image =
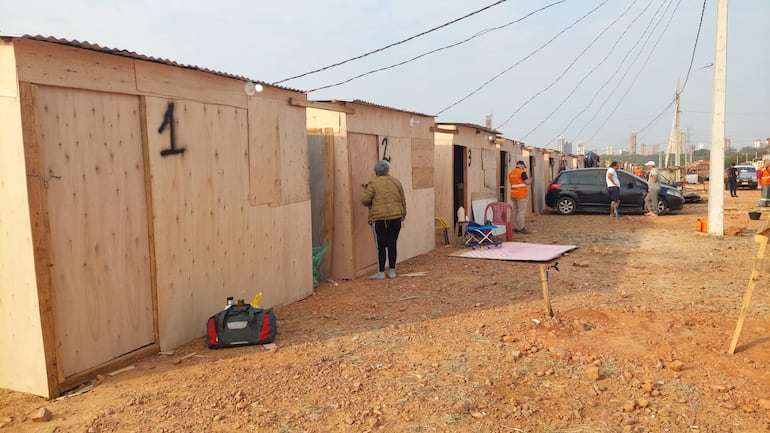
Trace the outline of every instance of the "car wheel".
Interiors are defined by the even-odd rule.
[[[556,204],[556,208],[559,213],[563,215],[568,215],[573,214],[576,210],[576,204],[575,200],[570,197],[562,197],[557,200]]]
[[[658,198],[657,205],[657,214],[659,215],[663,215],[667,213],[668,211],[668,206],[665,200]]]

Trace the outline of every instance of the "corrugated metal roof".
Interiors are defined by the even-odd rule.
[[[70,40],[38,35],[24,35],[20,37],[8,36],[0,36],[5,39],[9,38],[11,39],[18,38],[27,39],[69,46],[107,54],[120,56],[178,67],[204,72],[219,76],[262,84],[263,85],[301,93],[306,93],[306,91],[274,85],[266,82],[232,74],[192,65],[184,65],[171,60],[144,55],[131,51],[106,47],[84,41]]]
[[[422,116],[425,117],[433,118],[436,116],[427,114],[406,110],[400,109],[372,103],[358,99],[352,100],[353,101],[337,100],[318,100],[314,102],[335,103],[351,103],[385,109],[390,110],[397,111],[409,114]]]
[[[493,134],[498,135],[502,135],[502,133],[493,129],[487,128],[487,127],[470,123],[456,123],[446,122],[437,123],[437,126],[448,125],[456,125],[468,127],[477,129]]]
[[[413,111],[395,108],[382,105],[376,104],[358,99],[356,99],[351,102],[353,103],[386,109],[403,112],[409,114],[417,115],[425,117],[429,117],[433,118],[436,116],[432,115],[426,114]]]

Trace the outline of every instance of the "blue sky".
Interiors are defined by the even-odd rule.
[[[572,142],[584,141],[588,149],[628,148],[630,130],[639,130],[638,143],[667,143],[673,116],[673,107],[665,110],[675,93],[677,80],[685,81],[693,50],[704,0],[568,0],[555,4],[559,0],[508,0],[462,21],[384,51],[319,73],[280,83],[286,87],[303,90],[323,87],[476,36],[467,43],[429,55],[403,65],[309,94],[313,100],[354,99],[427,114],[441,113],[436,121],[484,124],[487,114],[505,136],[538,147],[554,147],[559,135]],[[0,35],[41,35],[89,42],[244,76],[271,83],[344,60],[402,40],[490,5],[495,1],[413,0],[367,1],[358,0],[208,1],[29,0],[0,2]],[[754,140],[770,136],[770,0],[732,0],[729,8],[726,134],[737,148],[752,145]],[[687,86],[682,93],[681,126],[689,132],[689,143],[710,145],[713,68],[702,67],[713,62],[716,0],[708,0]],[[499,30],[479,32],[504,25],[550,4],[549,8]],[[594,8],[594,13],[566,29]],[[499,74],[482,89],[462,99]]]

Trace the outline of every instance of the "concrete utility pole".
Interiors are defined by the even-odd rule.
[[[712,118],[712,140],[710,152],[710,172],[708,210],[708,233],[722,236],[724,232],[724,186],[723,181],[725,134],[726,88],[727,28],[728,0],[717,0],[716,28],[713,89]]]

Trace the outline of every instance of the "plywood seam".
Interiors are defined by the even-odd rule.
[[[38,199],[34,203],[29,201],[30,217],[38,221],[31,221],[32,237],[37,245],[33,245],[35,257],[35,269],[44,353],[49,394],[54,397],[60,393],[59,379],[63,374],[60,367],[55,325],[54,296],[50,271],[51,257],[51,237],[45,185],[44,155],[42,145],[42,128],[39,121],[36,86],[29,83],[20,83],[20,99],[23,123],[23,135],[28,183],[28,197],[34,196]]]
[[[140,119],[142,152],[144,164],[144,179],[147,220],[150,274],[150,280],[151,298],[153,313],[153,333],[154,343],[159,344],[159,327],[157,287],[157,265],[155,247],[154,224],[153,212],[152,191],[149,148],[149,132],[147,118],[147,105],[145,96],[140,96]]]

